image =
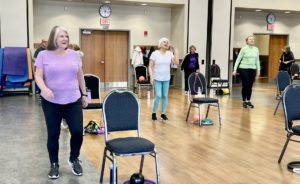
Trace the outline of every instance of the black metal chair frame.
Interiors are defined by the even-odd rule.
[[[273,115],[276,115],[276,113],[280,104],[282,101],[282,96],[284,91],[287,86],[291,84],[291,80],[290,76],[287,71],[281,71],[283,70],[279,71],[278,71],[276,79],[277,89],[276,101],[277,99],[278,101],[278,102],[274,111]]]
[[[285,120],[285,129],[287,132],[287,138],[283,147],[280,155],[278,161],[278,163],[280,163],[283,157],[289,142],[290,141],[296,142],[300,143],[300,141],[299,140],[291,139],[291,137],[295,135],[300,136],[300,125],[293,125],[293,121],[297,121],[300,120],[300,109],[298,108],[300,103],[300,95],[299,97],[300,91],[300,85],[298,85],[294,84],[287,86],[283,94],[283,105]]]
[[[292,83],[296,82],[299,83],[300,79],[300,72],[299,65],[295,63],[293,63],[290,67],[291,76],[292,80]],[[295,75],[296,73],[297,75],[297,76]]]
[[[220,89],[224,88],[223,84],[226,83],[228,84],[225,86],[229,88],[229,81],[226,79],[221,79],[221,70],[218,72],[214,72],[216,73],[218,74],[214,75],[212,74],[213,72],[211,72],[211,76],[209,77],[211,77],[210,82],[211,80],[208,90],[208,94],[210,94],[210,90],[213,88],[216,88],[216,90],[220,90]],[[216,69],[218,66],[219,70],[220,68],[217,64],[213,64],[211,67],[214,65],[216,65]],[[216,85],[216,87],[213,87],[213,85]]]
[[[209,98],[207,94],[207,84],[204,75],[198,72],[195,72],[191,74],[188,79],[189,90],[188,94],[190,102],[190,103],[186,119],[187,122],[190,112],[191,107],[195,107],[198,108],[199,117],[201,114],[200,106],[203,104],[207,104],[208,105],[206,115],[206,117],[207,119],[210,107],[211,106],[215,106],[218,108],[219,122],[220,126],[221,124],[221,116],[220,111],[219,100],[214,98]],[[203,97],[194,97],[194,96],[199,94],[198,89],[200,89],[202,94],[206,96]],[[199,125],[201,125],[201,123],[200,118],[199,119]],[[197,77],[199,77],[199,80],[197,80]]]
[[[147,90],[150,91],[152,90],[152,84],[150,82],[148,74],[148,70],[146,66],[142,65],[139,65],[134,68],[135,70],[135,78],[137,89],[137,93],[140,99],[141,97],[141,88],[143,87],[147,87]],[[144,75],[145,81],[139,81],[139,77]]]
[[[126,91],[112,90],[105,98],[103,104],[103,116],[105,127],[105,146],[103,156],[101,174],[100,179],[100,183],[103,183],[103,179],[105,167],[106,158],[110,160],[112,164],[112,180],[114,184],[117,184],[117,157],[119,156],[123,157],[134,156],[141,156],[141,159],[139,173],[143,174],[142,173],[144,161],[144,156],[149,155],[155,158],[156,174],[156,180],[157,184],[160,184],[159,162],[158,154],[156,150],[155,145],[150,141],[141,137],[140,132],[140,107],[138,99],[136,95],[130,91]],[[109,135],[112,133],[116,134],[121,131],[136,131],[137,135],[132,137],[125,137],[109,139]],[[145,148],[148,144],[152,145],[146,149]],[[131,152],[134,148],[135,152]],[[131,147],[132,144],[135,148]],[[124,148],[124,145],[128,147]]]
[[[90,102],[86,108],[83,109],[85,110],[97,110],[102,109],[101,93],[100,95],[101,89],[100,90],[101,85],[101,81],[100,79],[97,75],[91,74],[84,74],[85,84],[86,82],[86,86],[90,91],[91,95],[91,99],[94,100],[95,100],[96,98],[97,102]],[[92,80],[94,81],[88,81],[90,80],[89,79],[93,79]],[[98,81],[95,83],[92,82],[95,81]]]

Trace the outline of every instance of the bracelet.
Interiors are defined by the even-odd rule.
[[[80,95],[83,96],[87,97],[89,95],[85,94]]]

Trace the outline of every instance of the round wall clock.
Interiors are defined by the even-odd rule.
[[[266,19],[267,23],[271,24],[275,23],[276,19],[275,15],[273,13],[269,13],[266,17]]]
[[[110,6],[108,5],[110,4],[102,4],[101,6],[100,4],[99,11],[99,15],[104,18],[108,18],[111,14],[112,11]]]

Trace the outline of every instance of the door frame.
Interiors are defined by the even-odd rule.
[[[121,88],[125,87],[129,88],[133,85],[132,80],[133,82],[133,76],[130,74],[133,73],[133,70],[130,64],[130,55],[131,35],[131,31],[128,29],[109,29],[87,28],[79,27],[79,44],[80,48],[82,48],[81,45],[82,45],[81,40],[81,35],[82,31],[86,30],[89,31],[118,31],[127,32],[128,34],[128,50],[127,57],[128,55],[127,67],[128,73],[127,82],[121,82],[117,84],[107,84],[101,81],[101,88],[111,88],[116,87]]]
[[[287,32],[287,34],[281,33],[253,33],[254,37],[256,36],[254,35],[269,35],[270,37],[273,36],[287,36],[287,45],[289,45],[289,40],[290,36]],[[270,80],[269,72],[267,77],[268,79],[268,81],[272,80],[271,78]],[[268,56],[270,56],[269,50],[270,52],[270,46],[268,49]],[[269,40],[269,46],[270,44],[270,38]]]

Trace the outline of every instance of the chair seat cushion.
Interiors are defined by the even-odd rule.
[[[102,103],[89,103],[87,107],[83,108],[86,109],[102,109]]]
[[[119,138],[113,139],[107,142],[106,145],[107,149],[117,154],[124,154],[137,153],[150,152],[154,151],[154,149],[155,145],[150,141],[144,138],[138,137],[128,137],[124,138]]]
[[[292,127],[292,131],[297,135],[300,135],[300,125],[297,125]]]
[[[212,98],[193,98],[193,103],[218,103],[218,99]]]
[[[143,85],[147,84],[150,84],[150,81],[144,80],[146,81],[137,81],[138,84],[142,85],[145,84]]]
[[[213,79],[212,82],[222,82],[223,83],[228,82],[228,80],[222,79]]]

